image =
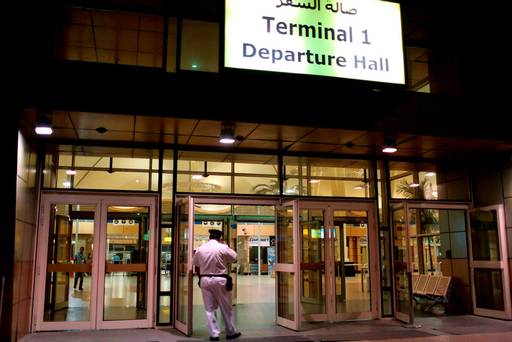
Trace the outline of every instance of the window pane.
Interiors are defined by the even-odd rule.
[[[373,181],[370,176],[370,163],[366,161],[343,160],[339,159],[309,158],[285,157],[284,159],[286,174],[285,182],[284,195],[297,195],[345,197],[368,198],[374,196]]]
[[[235,163],[235,173],[261,174],[276,175],[277,175],[277,165],[257,164],[239,163]]]
[[[159,305],[159,324],[170,324],[171,322],[171,297],[169,296],[160,296]]]
[[[160,291],[171,291],[172,267],[172,228],[161,228],[161,245],[160,268]]]
[[[172,174],[166,173],[162,174],[163,180],[162,184],[161,205],[161,216],[162,222],[172,222],[173,200],[172,202],[173,191],[173,187],[172,183],[173,179]]]
[[[159,16],[153,16],[130,13],[125,13],[78,8],[70,8],[64,17],[61,27],[57,30],[56,41],[55,57],[61,59],[92,62],[133,65],[151,67],[162,67],[163,39],[163,18]]]
[[[293,240],[293,210],[290,208],[281,208],[277,210],[277,229],[276,233],[277,249],[277,263],[288,264],[293,264],[294,261],[293,256],[294,241]]]
[[[502,278],[502,269],[479,269],[475,268],[474,273],[476,305],[479,308],[503,311],[504,309],[504,298]]]
[[[235,177],[235,193],[240,194],[263,194],[272,195],[279,194],[279,183],[277,178],[248,177],[247,177]]]
[[[285,318],[289,320],[294,320],[294,273],[277,272],[278,290],[278,316]]]
[[[105,285],[103,320],[124,320],[145,319],[147,315],[147,277],[149,246],[149,221],[150,213],[148,207],[129,207],[109,206],[107,214],[107,228],[105,240],[105,274],[104,287]]]
[[[176,18],[168,18],[168,38],[167,42],[166,71],[169,72],[176,72],[176,67],[177,33],[177,22]]]
[[[119,190],[150,191],[157,191],[158,181],[158,152],[154,150],[149,150],[126,148],[113,148],[93,146],[78,146],[59,145],[48,147],[45,160],[49,161],[51,168],[46,169],[44,173],[45,183],[53,188],[78,189]],[[73,164],[76,174],[68,174]],[[51,163],[58,160],[57,164]]]
[[[190,20],[183,20],[182,33],[181,66],[179,67],[183,70],[214,72],[218,72],[219,64],[219,27],[218,23]]]
[[[473,257],[474,260],[496,261],[500,260],[499,248],[498,227],[497,214],[496,210],[490,210],[486,211],[479,211],[470,213],[471,227],[471,233]]]
[[[177,192],[187,192],[210,193],[231,193],[231,176],[216,176],[212,175],[198,179],[194,179],[192,174],[178,174]]]
[[[301,306],[303,314],[321,314],[326,313],[325,282],[325,244],[324,211],[320,209],[316,210],[310,209],[300,209],[300,227],[302,255],[301,266],[301,277],[302,287]]]
[[[113,168],[126,169],[149,169],[149,159],[145,158],[125,158],[115,157],[117,158],[113,158]]]
[[[418,164],[398,162],[392,162],[389,164],[390,170],[390,176],[391,194],[392,198],[404,198],[434,200],[469,200],[469,190],[468,186],[469,182],[466,172],[462,170],[453,169],[443,165],[427,164]]]

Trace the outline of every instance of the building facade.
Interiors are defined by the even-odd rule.
[[[346,67],[339,55],[330,55],[332,41],[345,47],[357,23],[345,26],[331,18],[295,14],[279,16],[286,11],[320,11],[320,1],[311,3],[272,1],[255,23],[230,22],[241,10],[232,10],[240,1],[171,2],[154,0],[102,1],[58,1],[51,4],[28,3],[12,11],[15,18],[25,18],[15,45],[18,55],[9,107],[13,119],[7,133],[7,219],[1,244],[2,336],[15,341],[31,331],[172,326],[191,336],[201,324],[199,299],[190,262],[194,249],[205,241],[209,227],[222,229],[229,244],[238,251],[239,261],[230,267],[235,280],[233,295],[240,326],[249,311],[258,316],[262,327],[276,324],[301,330],[310,322],[394,317],[407,322],[415,314],[468,313],[511,320],[512,196],[511,140],[509,130],[495,114],[498,104],[475,65],[492,59],[471,49],[462,29],[472,18],[447,5],[440,10],[421,2],[399,4],[400,42],[403,47],[403,81],[329,74],[324,66]],[[372,3],[398,5],[393,2],[368,1],[343,10],[327,1],[336,16],[363,18],[363,44],[371,41],[370,17],[377,22],[390,19],[363,16]],[[288,38],[323,37],[321,43],[300,47],[273,48],[248,40],[257,29],[265,33],[258,43],[272,45],[271,33]],[[354,64],[379,73],[393,67],[391,59],[357,59]],[[234,62],[228,52],[233,41],[229,32],[242,33],[244,62]],[[276,67],[280,60],[299,64],[299,58],[311,68],[287,70]],[[45,121],[54,128],[51,136],[36,135],[35,126]],[[228,146],[219,141],[226,134],[234,140]],[[383,152],[383,147],[397,147],[394,154]],[[255,57],[268,64],[252,63]]]

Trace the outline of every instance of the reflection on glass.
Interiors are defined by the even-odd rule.
[[[258,177],[243,177],[235,176],[235,183],[234,192],[240,194],[261,194],[274,195],[279,194],[279,183],[277,178]]]
[[[326,229],[324,226],[324,211],[320,209],[315,210],[311,209],[300,209],[300,225],[302,248],[301,273],[302,290],[301,303],[303,314],[320,314],[326,312],[325,288],[325,241]]]
[[[381,261],[381,281],[383,287],[392,287],[391,268],[391,254],[389,242],[390,240],[390,232],[386,230],[387,231],[380,231],[379,236],[380,245]]]
[[[158,323],[162,324],[166,324],[171,323],[170,319],[171,315],[171,297],[169,296],[160,296],[159,305],[159,321]]]
[[[219,23],[190,20],[183,20],[182,26],[181,49],[181,62],[180,69],[184,70],[210,72],[218,72],[219,63],[218,59],[219,53]]]
[[[472,246],[473,256],[473,260],[492,261],[500,261],[499,247],[498,230],[497,210],[490,210],[484,211],[480,210],[470,214]]]
[[[161,243],[160,266],[160,291],[171,291],[172,266],[172,228],[162,228],[161,231]]]
[[[294,320],[294,273],[277,272],[278,290],[278,316],[290,320]]]
[[[50,221],[50,228],[47,261],[47,271],[45,293],[44,321],[86,321],[90,319],[90,298],[92,279],[91,269],[93,250],[94,218],[95,207],[84,205],[57,204],[51,206]]]
[[[481,269],[475,268],[474,272],[476,307],[485,309],[503,311],[504,309],[504,296],[502,278],[502,269]]]
[[[285,187],[283,195],[335,196],[340,197],[346,197],[367,198],[375,196],[372,185],[373,181],[370,170],[371,164],[367,161],[343,160],[335,159],[284,157],[285,171]]]
[[[411,260],[413,268],[413,272],[423,274],[442,274],[441,269],[442,255],[441,240],[440,236],[441,226],[449,228],[449,222],[443,218],[448,218],[448,211],[435,209],[410,209],[409,214],[410,220],[409,225]]]
[[[409,314],[409,286],[407,276],[407,239],[406,232],[405,209],[397,209],[399,210],[394,210],[392,215],[394,234],[393,242],[395,277],[395,291],[396,310],[401,313],[405,314]]]
[[[336,210],[334,213],[334,221],[335,225],[332,237],[334,245],[335,269],[336,303],[336,312],[340,313],[355,312],[365,312],[370,311],[371,301],[371,294],[368,257],[368,215],[366,211],[352,211]]]
[[[147,269],[149,246],[149,207],[134,207],[108,206],[107,218],[106,251],[104,310],[104,320],[126,320],[145,319],[147,315]]]
[[[286,264],[293,264],[293,251],[294,247],[293,242],[293,212],[291,208],[279,208],[276,215],[277,219],[277,253],[278,251],[277,259],[277,263]]]
[[[176,18],[170,17],[168,19],[168,29],[167,48],[167,52],[166,59],[167,57],[166,70],[168,72],[176,72],[176,61],[177,39],[177,22]]]
[[[178,232],[179,237],[178,239],[179,243],[178,260],[178,293],[177,300],[178,304],[177,311],[177,315],[176,319],[186,325],[188,321],[188,304],[187,299],[189,294],[188,283],[188,245],[189,241],[188,230],[189,227],[188,202],[185,202],[178,207],[178,212],[177,214],[179,219]]]
[[[382,293],[383,298],[382,299],[382,311],[383,315],[389,316],[387,315],[392,315],[393,311],[392,310],[392,296],[391,291],[383,290]]]

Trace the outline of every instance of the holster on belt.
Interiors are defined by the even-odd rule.
[[[227,274],[200,274],[199,277],[198,285],[200,288],[201,278],[204,277],[219,277],[224,278],[227,280],[226,283],[226,290],[228,291],[232,291],[233,285],[233,281],[231,276]]]

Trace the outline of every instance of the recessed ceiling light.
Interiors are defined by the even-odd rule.
[[[382,150],[382,152],[387,153],[393,153],[397,152],[397,148],[395,147],[389,146],[385,146]]]
[[[386,136],[384,140],[384,144],[382,150],[382,152],[387,153],[393,153],[397,152],[396,142],[396,138],[393,136]]]
[[[233,123],[222,122],[221,127],[220,138],[219,142],[223,144],[233,144],[235,141],[235,128]]]
[[[45,114],[40,114],[38,118],[37,119],[35,130],[36,134],[41,135],[51,135],[53,132],[51,121],[51,119]]]

